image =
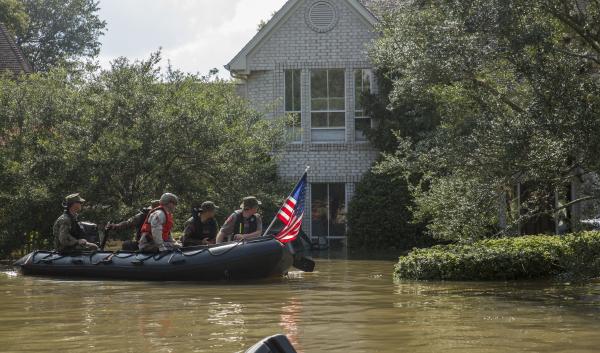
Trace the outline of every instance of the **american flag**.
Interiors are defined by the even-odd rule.
[[[301,229],[304,210],[305,199],[307,179],[307,173],[305,172],[293,191],[277,214],[277,218],[284,224],[284,228],[275,236],[276,239],[283,243],[293,242],[297,237]]]

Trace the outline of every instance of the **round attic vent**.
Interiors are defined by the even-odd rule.
[[[335,8],[333,4],[327,1],[317,1],[310,6],[306,14],[306,21],[309,27],[313,30],[317,32],[327,32],[331,30],[336,26],[337,22],[337,13]]]

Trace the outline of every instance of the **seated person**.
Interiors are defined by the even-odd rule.
[[[215,218],[217,207],[214,203],[215,202],[207,201],[202,204],[200,208],[192,208],[192,217],[185,223],[184,234],[181,240],[184,247],[215,244],[218,228],[218,224]]]
[[[117,224],[107,224],[106,229],[107,231],[114,230],[119,231],[131,229],[135,229],[135,236],[133,240],[128,240],[123,243],[122,249],[128,251],[137,251],[139,247],[138,246],[141,236],[141,229],[149,213],[153,210],[160,206],[160,200],[155,200],[151,202],[150,207],[143,208],[136,214],[127,220]]]
[[[55,246],[55,248],[58,252],[65,253],[84,250],[98,250],[98,246],[96,244],[88,242],[84,237],[84,233],[79,224],[77,217],[82,208],[82,204],[86,201],[78,194],[73,194],[65,197],[63,205],[65,209],[64,213],[56,220],[53,226],[53,231]]]
[[[257,213],[261,203],[255,196],[250,196],[243,199],[241,206],[241,209],[236,211],[228,218],[217,236],[216,243],[218,244],[227,241],[235,241],[246,240],[256,238],[262,236],[262,220],[260,214]]]
[[[173,225],[173,212],[175,211],[178,201],[177,195],[166,193],[161,198],[159,207],[151,211],[142,226],[139,246],[140,252],[158,252],[167,251],[179,248],[181,245],[173,239],[171,232]]]

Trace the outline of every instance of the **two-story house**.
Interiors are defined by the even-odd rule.
[[[376,160],[378,153],[366,140],[364,130],[373,123],[362,108],[361,97],[366,92],[375,93],[376,87],[368,54],[369,46],[378,34],[374,31],[377,19],[360,0],[289,0],[231,61],[225,67],[239,83],[239,94],[248,99],[255,108],[265,114],[266,118],[290,117],[287,129],[288,144],[280,154],[279,173],[285,179],[294,180],[300,176],[307,165],[311,167],[307,195],[306,214],[303,227],[307,234],[322,244],[344,243],[346,235],[346,207],[354,192],[356,184]]]

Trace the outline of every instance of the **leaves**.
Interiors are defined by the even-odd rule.
[[[0,245],[5,252],[22,245],[27,235],[35,233],[45,240],[51,238],[51,224],[61,212],[61,202],[65,195],[79,191],[87,201],[83,217],[99,223],[125,219],[167,191],[175,193],[182,199],[175,216],[180,227],[188,216],[192,205],[212,198],[221,208],[219,217],[225,217],[239,206],[242,197],[253,194],[263,199],[267,212],[274,212],[275,206],[286,195],[276,173],[276,163],[272,152],[283,143],[283,122],[264,120],[236,95],[234,84],[209,77],[200,77],[170,70],[164,73],[159,69],[160,57],[158,53],[146,60],[137,62],[120,59],[114,62],[110,70],[75,73],[53,68],[50,72],[20,77],[18,82],[9,77],[0,78],[0,181],[3,186],[0,192],[0,232],[8,245]]]
[[[565,280],[595,278],[600,274],[600,265],[597,260],[600,250],[600,232],[588,232],[570,235],[565,237],[551,236],[535,236],[482,240],[472,244],[437,246],[427,249],[418,249],[400,258],[395,268],[395,277],[399,279],[422,280],[489,280],[487,281],[530,279],[557,278]]]
[[[380,23],[381,37],[372,49],[371,56],[390,89],[384,91],[384,103],[372,106],[373,116],[380,120],[379,127],[369,135],[379,145],[383,145],[387,153],[378,170],[406,177],[411,183],[418,219],[429,221],[428,228],[437,238],[466,241],[497,234],[499,202],[518,183],[539,185],[538,191],[531,193],[541,203],[526,205],[528,210],[553,216],[560,205],[542,201],[554,198],[555,190],[563,190],[570,181],[587,173],[599,173],[598,161],[600,125],[600,82],[597,78],[599,51],[595,44],[600,37],[598,2],[513,0],[443,1],[412,0],[399,2]],[[508,217],[513,229],[525,220],[517,210]],[[387,107],[387,114],[378,114],[382,105]],[[396,137],[385,132],[396,127]],[[412,124],[416,121],[430,121],[426,124]],[[387,147],[394,142],[396,152]],[[524,204],[533,200],[522,200]]]

